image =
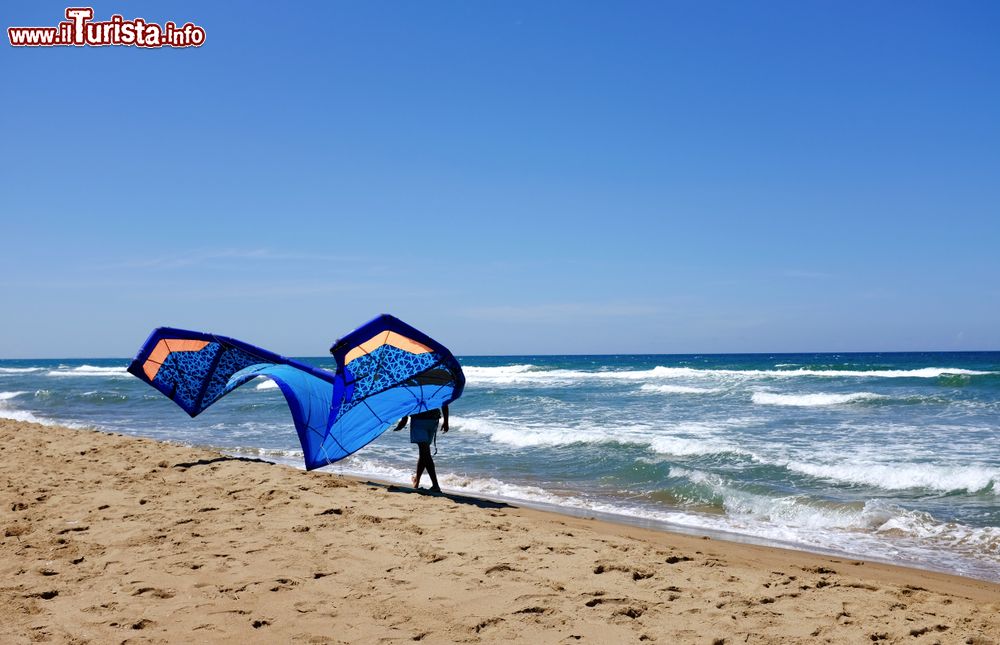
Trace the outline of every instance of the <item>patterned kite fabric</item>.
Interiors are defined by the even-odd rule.
[[[367,445],[402,416],[445,406],[460,397],[466,383],[459,363],[447,348],[414,328],[389,315],[381,315],[350,333],[330,348],[338,364],[336,373],[320,369],[235,339],[207,333],[164,327],[153,331],[128,368],[129,372],[157,389],[193,417],[236,388],[260,376],[276,382],[288,404],[302,447],[307,470],[338,461]]]

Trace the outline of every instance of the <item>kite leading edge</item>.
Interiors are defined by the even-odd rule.
[[[237,387],[257,377],[271,378],[277,384],[287,401],[302,448],[307,471],[332,463],[352,454],[372,441],[401,417],[441,407],[457,399],[464,389],[465,379],[460,364],[446,347],[392,315],[382,314],[334,343],[330,350],[337,363],[336,372],[320,369],[232,338],[206,333],[166,327],[154,329],[127,369],[130,373],[162,392],[193,418]]]

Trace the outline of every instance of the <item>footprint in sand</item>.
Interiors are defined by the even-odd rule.
[[[173,598],[176,594],[176,592],[172,590],[165,590],[152,587],[141,587],[132,593],[132,596],[141,596],[147,594],[151,597],[162,599],[166,599]]]

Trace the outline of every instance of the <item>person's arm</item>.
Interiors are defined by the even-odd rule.
[[[447,433],[449,429],[449,413],[448,404],[442,407],[443,420],[442,429],[442,433]]]
[[[409,418],[408,416],[403,416],[405,417],[401,418],[398,424],[393,430],[393,432],[401,430],[406,424]]]

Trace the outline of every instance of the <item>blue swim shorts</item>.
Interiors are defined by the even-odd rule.
[[[439,419],[422,419],[411,417],[409,422],[410,426],[410,443],[428,443],[432,442],[436,434],[439,423]]]

